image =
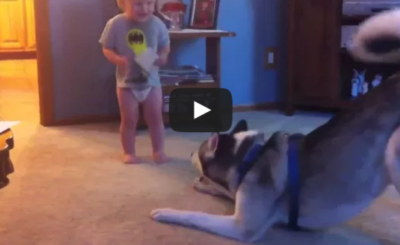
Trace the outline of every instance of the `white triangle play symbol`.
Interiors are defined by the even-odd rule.
[[[210,109],[194,101],[194,119],[195,119],[211,111]]]

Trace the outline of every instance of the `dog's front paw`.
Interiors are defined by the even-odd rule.
[[[198,177],[194,179],[193,184],[193,188],[196,190],[201,192],[201,191],[205,189],[205,184],[203,182],[203,177]]]
[[[220,193],[210,184],[202,177],[199,177],[195,179],[193,183],[193,188],[197,191],[204,194],[214,195],[215,196],[220,195]]]
[[[173,222],[176,218],[178,215],[179,211],[177,210],[167,208],[164,208],[160,209],[156,209],[152,211],[150,215],[152,219],[161,222]]]

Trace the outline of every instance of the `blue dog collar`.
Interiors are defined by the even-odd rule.
[[[298,141],[292,141],[289,143],[288,158],[288,176],[289,202],[289,216],[288,225],[289,229],[294,230],[299,230],[298,222],[299,212],[299,206],[300,184],[299,172],[298,155]],[[238,166],[237,171],[239,177],[238,186],[240,185],[244,178],[247,173],[255,163],[263,147],[261,144],[255,144],[247,153],[242,163]]]
[[[260,144],[254,144],[246,154],[241,164],[240,163],[237,169],[237,172],[239,176],[238,187],[244,178],[247,173],[255,163],[255,162],[259,155],[261,148],[262,150],[262,145]]]

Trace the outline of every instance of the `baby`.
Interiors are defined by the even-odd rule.
[[[170,161],[164,152],[164,125],[162,115],[162,90],[158,71],[158,67],[166,64],[170,50],[170,42],[168,30],[164,24],[160,19],[153,15],[156,0],[117,0],[118,6],[123,13],[119,14],[108,21],[102,34],[100,39],[105,57],[116,66],[117,94],[121,117],[120,133],[124,153],[123,160],[126,163],[139,163],[141,160],[136,156],[135,147],[135,139],[137,124],[139,117],[139,104],[143,105],[144,118],[149,128],[153,151],[153,158],[156,163],[164,163]]]

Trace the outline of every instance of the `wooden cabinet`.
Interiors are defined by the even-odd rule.
[[[26,30],[26,48],[30,50],[36,50],[36,37],[35,20],[34,1],[35,0],[25,0],[25,4]]]
[[[24,5],[22,0],[0,0],[0,50],[16,49],[20,49],[24,48],[25,44],[24,39],[24,8],[23,10]]]
[[[33,0],[0,0],[0,52],[5,51],[30,51],[35,50],[36,45],[35,36],[35,28],[34,15]]]
[[[286,112],[288,114],[293,114],[296,106],[306,105],[313,106],[332,106],[340,100],[339,71],[340,33],[341,29],[340,24],[341,4],[341,0],[288,0],[288,42],[288,78]]]

